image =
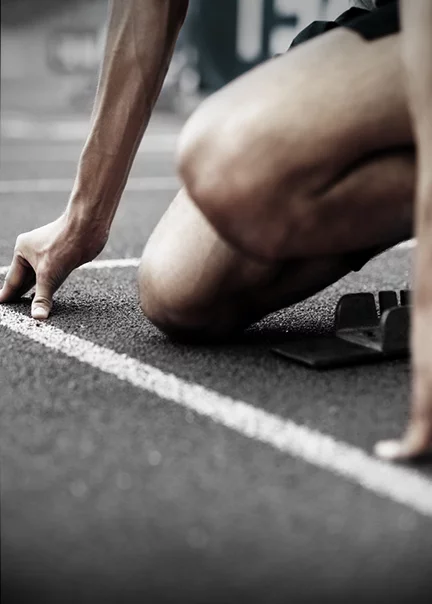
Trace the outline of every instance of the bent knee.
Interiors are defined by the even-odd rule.
[[[213,342],[225,339],[237,332],[243,327],[233,311],[227,304],[221,305],[213,304],[209,301],[204,303],[194,296],[194,291],[175,292],[175,283],[170,282],[168,275],[162,275],[158,267],[154,266],[145,259],[141,262],[139,273],[139,290],[141,310],[149,321],[172,339],[185,342]]]
[[[178,170],[190,197],[221,236],[237,248],[252,256],[268,260],[278,260],[283,258],[289,231],[298,232],[300,227],[298,220],[303,217],[304,205],[304,194],[301,176],[291,153],[291,164],[285,152],[282,159],[270,137],[268,141],[257,129],[257,121],[236,114],[228,117],[216,113],[212,118],[212,105],[199,109],[186,125],[180,138],[177,156]]]
[[[217,113],[213,115],[213,104],[210,99],[209,108],[202,107],[189,119],[180,136],[177,154],[177,168],[188,192],[195,203],[211,222],[218,222],[226,220],[226,211],[228,207],[250,197],[257,176],[246,172],[246,140],[248,132],[246,126],[226,117],[222,121]]]

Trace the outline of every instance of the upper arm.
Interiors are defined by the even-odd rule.
[[[409,106],[414,119],[414,126],[418,135],[425,134],[429,140],[432,136],[432,0],[403,0],[402,5],[402,57],[405,68]]]

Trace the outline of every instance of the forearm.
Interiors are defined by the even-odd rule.
[[[71,213],[91,218],[109,228],[125,185],[138,147],[146,128],[165,76],[179,30],[183,22],[187,7],[187,0],[111,0],[109,24],[103,61],[92,116],[90,132],[81,155],[74,187],[68,207]]]
[[[430,371],[430,346],[428,342],[432,341],[432,0],[405,0],[402,4],[402,51],[405,68],[409,106],[412,116],[417,152],[417,181],[415,206],[417,247],[415,269],[415,286],[413,328],[413,355],[416,372]]]
[[[413,121],[413,126],[418,152],[418,183],[417,198],[425,203],[428,192],[430,197],[432,182],[432,0],[402,0],[402,57],[405,68],[408,96],[408,101]]]

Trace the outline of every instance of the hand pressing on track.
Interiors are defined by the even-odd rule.
[[[432,454],[432,214],[428,211],[432,206],[432,180],[429,184],[429,176],[423,177],[427,170],[421,170],[423,176],[419,180],[417,199],[417,235],[418,241],[415,258],[415,283],[413,300],[411,342],[412,373],[411,403],[409,424],[404,436],[401,440],[392,440],[379,443],[376,447],[376,452],[379,457],[387,460],[400,461],[421,456]]]
[[[402,440],[379,443],[375,450],[380,457],[391,460],[401,460],[432,453],[432,170],[432,2],[428,0],[405,0],[401,3],[402,13],[402,36],[400,48],[405,71],[409,104],[415,136],[417,154],[416,221],[417,248],[415,262],[415,279],[411,345],[412,353],[412,387],[410,421],[406,432]]]
[[[108,232],[98,228],[97,224],[72,218],[66,213],[53,222],[27,233],[19,235],[16,242],[12,263],[0,293],[0,303],[16,302],[35,285],[35,295],[32,302],[31,314],[34,319],[43,320],[47,319],[51,311],[53,296],[72,271],[81,265],[94,259],[102,250],[107,240]]]
[[[18,237],[12,264],[0,295],[0,303],[16,301],[36,284],[36,293],[32,303],[32,316],[36,319],[46,319],[51,312],[53,294],[75,268],[95,258],[103,249],[135,156],[160,92],[174,49],[177,37],[185,18],[188,5],[188,0],[149,0],[145,3],[139,0],[124,0],[111,3],[108,27],[89,133],[79,160],[76,178],[65,214],[52,223]]]
[[[401,440],[385,441],[378,444],[376,448],[377,455],[384,459],[394,461],[401,461],[427,454],[432,454],[432,279],[427,283],[419,285],[414,304],[412,343],[412,387],[410,419],[409,424],[404,436]],[[422,290],[429,289],[428,297],[422,297]],[[432,274],[432,264],[428,268]]]

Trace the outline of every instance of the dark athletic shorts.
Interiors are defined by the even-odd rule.
[[[291,48],[333,29],[341,27],[352,29],[364,38],[371,41],[400,31],[399,4],[398,0],[380,0],[379,7],[371,11],[355,7],[351,8],[338,17],[335,21],[315,21],[299,33],[291,44]],[[392,245],[388,244],[347,254],[348,267],[354,271],[358,271],[372,258]]]
[[[389,0],[381,3],[384,5],[371,11],[361,8],[353,7],[342,14],[334,21],[315,21],[299,33],[291,44],[291,48],[300,44],[330,30],[340,27],[345,27],[355,31],[367,40],[373,40],[396,33],[400,31],[399,4],[398,0]]]

